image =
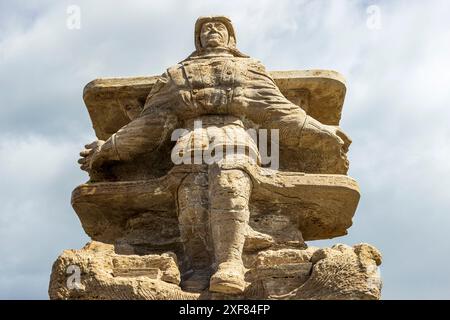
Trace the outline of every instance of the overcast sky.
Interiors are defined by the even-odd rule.
[[[450,2],[446,1],[217,1],[102,1],[0,0],[0,299],[47,299],[47,289],[52,263],[65,248],[81,248],[88,240],[69,201],[72,188],[88,179],[76,163],[80,149],[95,138],[82,97],[83,86],[94,78],[113,76],[155,75],[184,58],[193,50],[193,29],[196,18],[201,15],[224,14],[233,19],[237,32],[238,47],[244,52],[262,61],[268,70],[331,69],[338,71],[347,79],[347,93],[341,126],[354,139],[349,154],[351,162],[350,175],[358,180],[363,195],[348,237],[310,243],[316,245],[371,243],[383,252],[383,299],[450,298],[450,125]],[[68,6],[76,4],[80,10],[80,29],[68,29]]]

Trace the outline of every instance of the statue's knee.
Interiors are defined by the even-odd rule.
[[[228,192],[237,192],[235,193],[244,192],[249,192],[251,183],[250,178],[247,173],[242,170],[236,169],[231,170],[218,170],[217,174],[210,178],[214,179],[211,184],[218,188],[219,188]]]
[[[240,211],[248,209],[248,203],[251,191],[251,180],[247,173],[241,170],[220,170],[218,174],[214,176],[210,182],[210,191],[211,209]]]

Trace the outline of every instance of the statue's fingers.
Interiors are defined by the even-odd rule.
[[[79,160],[78,158],[78,163],[81,164],[85,164],[87,161],[87,159],[85,158],[80,158]]]
[[[336,131],[336,135],[342,139],[344,146],[344,151],[346,151],[347,152],[349,147],[352,142],[352,141],[349,136],[348,136],[338,127]]]
[[[89,161],[84,162],[82,165],[81,163],[80,169],[85,171],[89,171],[90,169],[90,165]]]
[[[96,147],[97,147],[99,141],[97,139],[96,141],[89,143],[91,144],[86,144],[85,147],[87,149],[92,149]]]
[[[89,156],[93,151],[93,149],[88,149],[81,151],[79,154],[80,156],[85,157]]]
[[[336,134],[335,137],[335,139],[336,137],[338,141],[341,146],[345,146],[345,142],[344,141],[340,136]]]

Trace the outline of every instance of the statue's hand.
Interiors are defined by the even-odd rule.
[[[77,161],[81,166],[80,165],[81,170],[87,171],[88,172],[92,169],[92,165],[95,161],[98,156],[101,149],[101,146],[106,142],[102,140],[97,140],[87,145],[86,144],[84,150],[80,152],[80,154],[81,158]]]
[[[324,125],[336,138],[338,141],[339,139],[342,144],[342,148],[344,152],[348,152],[349,147],[352,142],[351,138],[338,126]]]
[[[303,146],[307,147],[309,146],[313,147],[321,145],[325,148],[330,148],[335,149],[336,147],[343,151],[344,153],[348,153],[348,148],[352,141],[342,130],[339,126],[327,125],[321,123],[313,118],[308,116],[302,131],[302,142]]]

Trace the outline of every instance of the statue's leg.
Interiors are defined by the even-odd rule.
[[[210,283],[210,291],[232,294],[241,293],[245,289],[244,272],[244,268],[242,260],[242,254],[249,217],[249,199],[251,191],[251,180],[247,173],[241,170],[234,169],[230,170],[223,170],[215,166],[210,168],[209,175],[209,187],[211,231],[214,248],[216,272],[211,278]]]
[[[208,201],[208,175],[206,172],[190,173],[182,182],[178,190],[178,216],[181,240],[184,247],[184,258],[182,262],[184,273],[182,285],[183,289],[187,291],[201,291],[207,288],[211,272],[211,268],[213,257],[212,248],[212,244],[210,239]]]

